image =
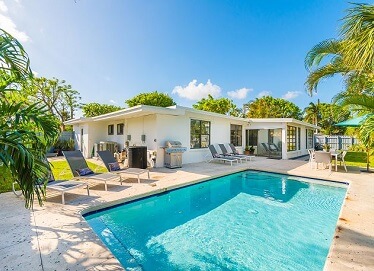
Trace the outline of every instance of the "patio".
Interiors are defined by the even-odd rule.
[[[61,205],[61,197],[49,193],[47,201],[42,208],[35,204],[33,212],[23,208],[23,199],[17,198],[11,193],[0,194],[1,214],[3,221],[1,225],[0,237],[1,241],[0,250],[2,257],[0,270],[122,270],[118,262],[90,229],[79,213],[88,208],[92,210],[108,206],[116,202],[120,202],[164,191],[202,180],[246,169],[255,169],[330,180],[349,182],[350,186],[338,221],[335,234],[325,266],[325,270],[374,270],[374,195],[373,174],[362,173],[355,168],[350,167],[347,174],[342,167],[330,174],[329,170],[315,170],[310,168],[307,162],[298,160],[276,160],[257,157],[254,161],[233,166],[201,163],[195,164],[186,164],[180,169],[155,168],[151,170],[151,180],[142,180],[140,185],[135,178],[128,179],[122,186],[108,184],[108,191],[104,191],[103,186],[96,186],[91,188],[89,198],[84,189],[78,189],[66,195],[66,205]],[[150,182],[157,186],[150,186]]]

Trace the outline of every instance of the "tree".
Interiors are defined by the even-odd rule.
[[[316,105],[312,102],[310,102],[308,106],[304,109],[304,116],[303,120],[309,123],[316,125],[318,125],[318,119],[320,119],[319,106],[319,101]]]
[[[10,172],[13,178],[19,185],[25,198],[25,207],[32,207],[35,194],[40,204],[42,204],[42,198],[45,194],[45,186],[38,185],[40,180],[47,181],[50,171],[49,164],[44,162],[44,157],[47,147],[52,145],[57,138],[59,133],[58,123],[54,117],[38,104],[26,104],[22,102],[9,102],[6,97],[6,93],[13,92],[17,92],[21,85],[32,77],[29,58],[21,44],[8,33],[0,29],[0,140],[0,160],[3,164]]]
[[[318,126],[322,127],[321,128],[321,132],[328,135],[340,134],[344,134],[346,129],[345,127],[339,127],[334,125],[338,123],[347,120],[350,116],[350,112],[341,106],[334,104],[324,103],[320,103],[319,105],[319,109],[320,117],[318,121]]]
[[[126,104],[130,107],[136,106],[139,105],[148,105],[153,106],[166,107],[171,106],[176,104],[173,100],[168,94],[160,93],[156,91],[148,93],[142,93],[132,98],[125,101]]]
[[[307,92],[311,95],[317,90],[318,83],[323,79],[339,74],[348,77],[356,78],[363,74],[369,78],[373,78],[373,74],[374,52],[373,48],[374,44],[374,5],[354,4],[353,8],[349,9],[347,15],[343,20],[343,24],[339,39],[322,41],[311,49],[307,54],[305,61],[305,66],[310,72],[307,78],[306,83]],[[320,66],[321,60],[328,60],[326,65]]]
[[[89,103],[82,106],[82,108],[84,117],[92,117],[108,113],[120,110],[121,109],[123,109],[121,107],[113,105],[102,104],[96,103]]]
[[[240,116],[241,112],[233,102],[233,101],[227,98],[224,98],[214,99],[209,93],[207,98],[203,98],[195,104],[194,103],[193,108],[206,111],[213,112],[226,115],[236,116]]]
[[[274,98],[270,96],[265,96],[260,98],[256,98],[255,100],[248,103],[247,117],[252,118],[290,118],[301,119],[302,112],[300,108],[293,103],[289,101],[279,98]]]
[[[56,78],[50,79],[42,77],[38,78],[34,78],[23,85],[22,92],[27,98],[30,102],[34,103],[38,103],[46,106],[49,112],[57,117],[60,121],[62,130],[66,130],[65,129],[64,121],[74,118],[74,114],[75,110],[79,107],[79,101],[80,99],[79,92],[73,89],[71,85],[67,84],[65,80],[60,80]]]

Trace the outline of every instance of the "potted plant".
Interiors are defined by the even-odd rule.
[[[323,146],[323,151],[328,152],[330,151],[330,147],[329,144],[325,143]]]
[[[249,146],[245,146],[244,153],[245,155],[249,155],[250,153],[250,147]]]
[[[249,155],[254,155],[255,148],[252,146],[249,148]]]

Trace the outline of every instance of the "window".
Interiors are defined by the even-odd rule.
[[[197,120],[191,119],[190,134],[190,145],[192,149],[199,148],[207,148],[210,143],[210,122],[208,121]]]
[[[300,150],[301,148],[301,129],[299,126],[298,131],[298,136],[297,140],[298,144],[298,148],[296,149]]]
[[[309,129],[306,129],[306,149],[312,149],[313,147],[313,137],[314,133],[313,130]]]
[[[239,125],[231,124],[230,129],[230,143],[231,143],[235,146],[242,146],[242,125]]]
[[[122,122],[121,124],[117,124],[117,135],[123,135],[124,131],[124,125]]]
[[[258,144],[258,130],[246,130],[246,146],[257,146]]]
[[[292,126],[287,126],[287,151],[294,151],[296,150],[297,132],[297,128]]]
[[[108,135],[113,135],[114,133],[114,125],[112,124],[110,125],[108,125]]]

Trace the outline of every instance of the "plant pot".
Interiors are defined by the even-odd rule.
[[[249,151],[245,150],[244,153],[246,155],[250,155],[250,151],[248,150]]]
[[[254,155],[254,151],[248,151],[249,153],[249,155]]]

